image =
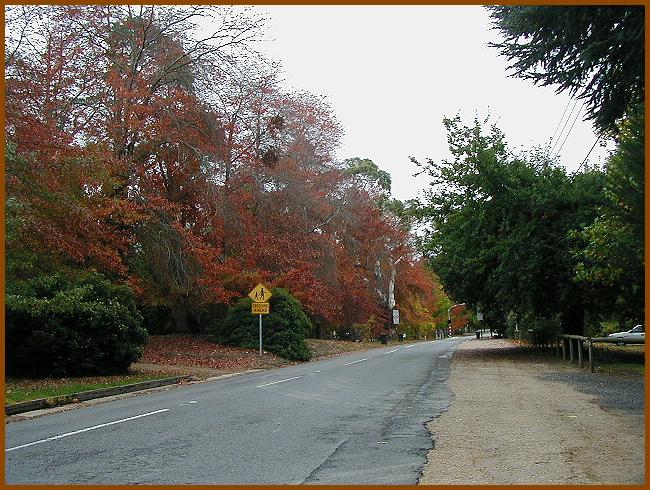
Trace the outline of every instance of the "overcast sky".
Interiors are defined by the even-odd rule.
[[[404,200],[417,197],[428,184],[426,176],[412,177],[417,169],[408,158],[441,160],[448,155],[446,133],[442,123],[443,117],[460,114],[466,124],[471,124],[475,115],[483,119],[488,115],[505,134],[511,149],[530,149],[536,145],[548,144],[557,128],[556,151],[564,143],[560,156],[561,163],[571,172],[584,160],[596,139],[591,124],[583,121],[584,109],[573,124],[582,103],[578,102],[569,120],[573,102],[566,93],[556,95],[552,87],[536,87],[530,81],[507,77],[506,63],[487,42],[498,40],[498,32],[491,29],[487,10],[478,6],[434,6],[259,6],[255,9],[267,17],[269,41],[262,43],[262,49],[269,57],[283,62],[286,88],[304,89],[316,94],[326,96],[345,131],[338,157],[343,159],[355,156],[369,158],[392,175],[394,197]],[[589,158],[590,163],[603,162],[608,150],[596,145]]]

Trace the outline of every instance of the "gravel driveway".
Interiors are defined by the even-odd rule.
[[[644,407],[644,380],[640,377],[621,377],[581,371],[576,367],[534,354],[506,340],[496,339],[472,340],[461,343],[454,356],[450,384],[454,397],[449,410],[428,424],[434,443],[419,484],[643,484],[645,480]]]

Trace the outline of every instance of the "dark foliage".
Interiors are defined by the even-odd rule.
[[[644,101],[644,6],[488,6],[494,24],[505,38],[503,42],[490,44],[510,61],[515,76],[532,80],[541,85],[557,85],[557,92],[567,91],[585,101],[588,116],[600,131],[616,131],[616,121],[626,115],[628,108]]]
[[[263,349],[281,356],[289,360],[304,361],[311,359],[311,353],[305,341],[313,327],[298,301],[285,290],[275,287],[272,291],[273,295],[270,301],[270,314],[263,316]],[[248,348],[259,348],[259,316],[251,314],[251,306],[252,302],[248,297],[241,300],[229,309],[228,314],[224,322],[214,326],[212,333],[220,341],[227,344]]]
[[[187,309],[184,319],[185,323],[184,327],[187,333],[192,333],[205,334],[212,331],[216,323],[223,321],[227,313],[228,307],[223,304],[209,304],[205,306],[196,306]],[[141,311],[143,318],[143,325],[147,330],[149,334],[156,335],[162,335],[174,333],[181,331],[174,316],[172,308],[165,305],[149,305],[141,307]]]
[[[125,372],[132,363],[141,357],[143,348],[148,338],[146,330],[141,326],[142,318],[138,310],[132,290],[125,286],[116,286],[97,273],[88,273],[74,277],[58,273],[53,275],[37,277],[23,283],[19,294],[8,294],[6,300],[6,374],[36,377],[114,374]]]

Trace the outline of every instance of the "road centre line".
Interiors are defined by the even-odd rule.
[[[397,351],[401,349],[396,349],[383,353],[383,355],[386,355]]]
[[[362,362],[370,359],[370,357],[368,358],[366,358],[355,361],[348,363],[342,365],[345,366],[346,366]]]
[[[94,430],[100,428],[117,424],[164,412],[169,411],[169,409],[163,409],[146,413],[135,416],[106,423],[66,433],[40,440],[6,449],[6,452],[12,451],[18,449],[27,447],[42,443],[59,439],[78,434]]]
[[[273,382],[265,384],[259,385],[256,387],[259,388],[263,387],[290,381],[296,379],[301,378],[301,376],[297,376],[295,377],[289,378]]]

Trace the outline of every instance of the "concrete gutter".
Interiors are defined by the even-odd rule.
[[[88,400],[116,395],[174,384],[184,381],[189,381],[192,376],[177,376],[172,377],[119,386],[81,392],[68,395],[28,401],[5,406],[5,411],[6,415],[11,415],[36,410],[50,408],[73,403],[77,403]]]

